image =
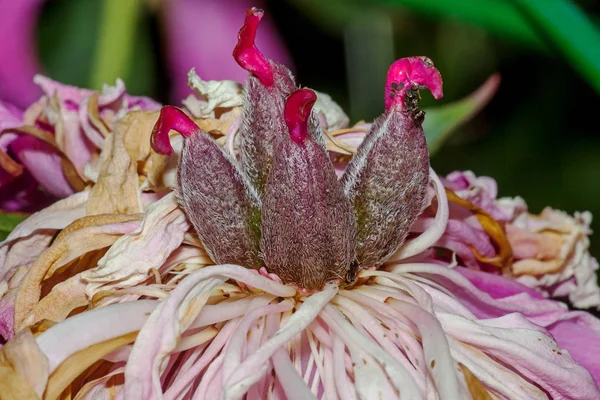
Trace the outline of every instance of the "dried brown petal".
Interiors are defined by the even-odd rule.
[[[52,246],[43,252],[33,265],[19,286],[15,306],[15,331],[18,331],[24,327],[26,318],[40,300],[42,282],[46,276],[67,263],[88,252],[110,246],[124,233],[134,230],[139,224],[140,215],[106,215],[88,217],[76,221],[62,232],[55,240]]]
[[[27,329],[18,333],[8,342],[3,347],[0,352],[0,399],[5,400],[17,400],[40,399],[44,392],[48,379],[49,365],[47,357],[42,353],[38,346],[32,333]]]
[[[108,354],[127,344],[132,343],[136,339],[138,332],[136,331],[91,346],[72,355],[59,365],[49,377],[44,400],[50,400],[59,399],[62,392],[83,372],[103,357]]]
[[[107,137],[101,155],[101,165],[98,181],[92,188],[88,202],[88,215],[101,214],[135,214],[141,211],[142,207],[136,163],[130,156],[124,143],[124,139],[128,126],[120,123],[114,133]]]

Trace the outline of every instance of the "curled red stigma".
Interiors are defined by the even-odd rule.
[[[290,94],[285,102],[284,113],[285,122],[290,134],[291,139],[295,142],[299,144],[303,143],[308,136],[308,120],[314,104],[317,100],[317,96],[315,92],[309,89],[299,89]]]
[[[185,137],[189,137],[200,129],[182,110],[173,106],[163,106],[160,112],[159,118],[154,126],[151,136],[151,146],[158,154],[170,155],[174,152],[169,139],[169,131],[173,130]]]
[[[273,71],[270,63],[258,49],[255,44],[255,40],[257,28],[264,14],[263,10],[256,8],[252,8],[247,10],[245,21],[243,26],[240,30],[238,36],[238,42],[233,52],[234,58],[239,65],[247,71],[255,75],[261,82],[264,86],[271,86],[274,82]]]
[[[406,109],[405,99],[405,95],[408,90],[413,90],[418,89],[424,86],[429,89],[435,99],[443,98],[442,83],[442,78],[440,72],[434,67],[433,63],[429,58],[421,56],[422,57],[413,57],[403,58],[396,61],[389,68],[386,81],[385,92],[385,107],[388,111],[394,104],[400,104],[402,109]]]

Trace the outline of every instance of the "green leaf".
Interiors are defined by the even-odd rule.
[[[500,76],[496,74],[490,77],[484,84],[469,96],[461,100],[438,107],[427,109],[423,127],[426,136],[430,154],[433,155],[439,150],[444,142],[455,129],[470,119],[476,114],[488,103],[495,93],[499,85],[500,80]]]
[[[524,44],[539,48],[546,47],[542,37],[536,31],[510,0],[456,0],[452,1],[444,0],[380,0],[384,4],[399,6],[427,15],[440,18],[454,18],[482,27],[490,32],[519,41]]]
[[[330,30],[334,28],[341,31],[349,21],[360,19],[369,8],[387,9],[392,12],[407,10],[431,17],[443,19],[457,19],[481,27],[497,36],[509,38],[525,45],[540,49],[547,49],[547,45],[539,34],[529,23],[525,17],[514,4],[506,0],[380,0],[376,2],[369,0],[330,0],[326,1],[312,0],[293,0],[292,2],[302,11],[307,13],[325,28]]]
[[[133,61],[132,56],[135,44],[136,31],[143,4],[141,0],[131,0],[127,1],[117,0],[104,0],[100,28],[91,77],[91,87],[97,90],[101,89],[104,83],[112,83],[118,78],[122,78],[126,76]]]
[[[25,220],[28,216],[27,214],[17,213],[8,213],[0,212],[0,241],[3,241],[18,224]]]
[[[566,0],[516,0],[516,4],[520,7],[524,15],[532,21],[532,26],[536,27],[563,55],[578,72],[585,77],[590,84],[600,93],[600,32],[596,27],[577,6]]]
[[[45,2],[40,18],[36,27],[36,37],[38,54],[45,73],[50,77],[61,82],[85,88],[89,83],[89,73],[92,66],[92,56],[95,50],[95,43],[99,28],[99,20],[97,16],[101,11],[101,2],[94,0],[66,0],[60,1]]]

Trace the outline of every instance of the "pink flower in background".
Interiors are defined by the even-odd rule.
[[[159,9],[165,24],[164,36],[168,54],[167,69],[173,83],[172,100],[178,103],[191,92],[186,83],[186,77],[189,70],[195,68],[200,77],[206,80],[219,80],[228,79],[242,81],[246,78],[244,73],[231,57],[231,50],[234,46],[244,10],[256,4],[248,0],[213,1],[209,0],[162,0]],[[12,39],[0,42],[0,60],[11,60],[0,64],[0,100],[8,102],[24,109],[40,97],[42,93],[39,87],[33,84],[33,76],[44,72],[40,64],[36,53],[35,34],[36,24],[45,0],[0,0],[0,13],[2,20],[0,27],[0,37]],[[279,62],[291,65],[291,58],[268,15],[256,40],[266,55]]]
[[[118,80],[115,87],[106,86],[101,93],[61,84],[38,74],[34,79],[45,94],[23,113],[13,106],[4,103],[0,104],[0,127],[2,131],[0,138],[0,147],[3,163],[0,167],[0,208],[10,211],[34,211],[47,205],[53,200],[66,197],[84,188],[90,179],[86,174],[86,165],[96,159],[104,143],[104,138],[114,127],[117,121],[133,109],[156,110],[161,106],[151,99],[127,95],[123,81]]]
[[[0,100],[14,104],[24,109],[41,96],[41,91],[33,83],[33,76],[41,71],[36,54],[35,37],[36,22],[40,14],[44,0],[25,0],[16,2],[11,0],[0,0],[0,14],[2,18],[2,24],[0,24],[0,37],[5,38],[0,44],[0,60],[4,60],[0,65]]]
[[[231,51],[234,47],[245,10],[253,6],[260,6],[260,2],[248,0],[216,1],[204,0],[165,0],[162,5],[163,17],[167,28],[165,32],[167,40],[167,59],[168,71],[173,82],[172,98],[177,104],[191,92],[190,88],[185,84],[189,70],[195,68],[197,74],[204,80],[231,80],[242,82],[246,79],[246,72],[238,66],[231,56]],[[288,66],[292,65],[291,58],[278,34],[270,17],[266,15],[257,34],[256,42],[265,56]]]

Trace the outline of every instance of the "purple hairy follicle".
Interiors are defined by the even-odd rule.
[[[259,256],[260,234],[260,201],[257,195],[245,177],[238,169],[233,159],[207,134],[200,129],[184,112],[172,106],[164,106],[153,131],[152,141],[154,149],[164,154],[169,154],[173,151],[168,141],[168,131],[174,130],[182,134],[185,139],[178,167],[177,184],[178,199],[195,229],[209,255],[216,263],[223,264],[231,263],[259,269],[262,264]]]
[[[241,162],[243,170],[260,195],[264,194],[264,189],[273,160],[277,141],[286,134],[286,130],[283,117],[283,108],[286,97],[297,88],[292,75],[287,67],[267,59],[257,48],[254,43],[257,27],[263,15],[263,11],[253,7],[247,11],[245,22],[238,36],[238,43],[233,53],[234,57],[240,66],[250,73],[244,87],[244,98],[243,119],[241,129]]]
[[[424,57],[412,57],[396,61],[389,69],[386,85],[386,112],[374,121],[370,131],[349,164],[341,180],[344,191],[353,204],[358,228],[356,253],[359,266],[363,268],[380,265],[392,255],[405,240],[410,228],[422,210],[429,178],[429,156],[422,125],[424,113],[418,109],[419,89],[426,88],[430,89],[436,99],[442,97],[442,82],[440,73],[429,59]]]
[[[288,136],[280,140],[267,183],[263,203],[263,217],[261,246],[263,250],[265,263],[270,272],[276,273],[283,281],[308,290],[319,290],[327,282],[335,279],[346,280],[350,272],[350,266],[354,259],[354,246],[356,225],[351,204],[345,196],[336,176],[332,163],[325,149],[312,137],[320,137],[318,120],[310,114],[317,95],[308,89],[300,89],[290,95],[285,106],[285,118]]]

